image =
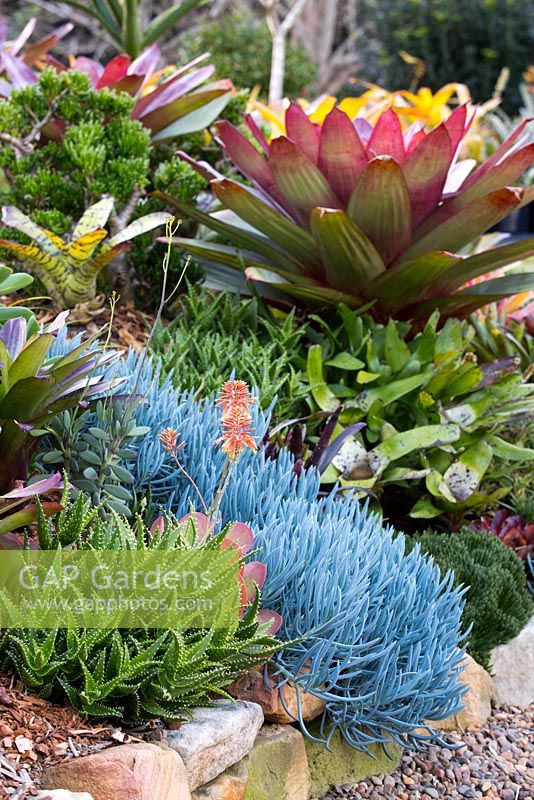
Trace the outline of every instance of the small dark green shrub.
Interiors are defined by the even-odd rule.
[[[430,531],[406,540],[412,547],[419,542],[423,551],[433,556],[442,571],[453,570],[455,575],[455,585],[463,585],[467,587],[462,623],[464,632],[473,626],[468,636],[467,649],[474,659],[488,669],[492,649],[510,640],[520,632],[534,612],[534,607],[528,593],[524,566],[511,549],[502,544],[497,538],[488,532],[465,529],[456,534],[447,534]]]
[[[224,16],[219,20],[211,20],[203,25],[195,32],[185,37],[180,43],[182,50],[179,61],[192,59],[201,52],[209,51],[219,77],[230,78],[237,87],[252,88],[256,85],[260,85],[263,97],[268,93],[271,61],[271,38],[265,20],[239,11]],[[315,79],[316,67],[305,48],[288,42],[286,57],[286,65],[284,87],[285,96],[298,97]]]
[[[150,141],[148,132],[139,122],[129,119],[134,100],[125,94],[116,94],[108,90],[94,91],[87,76],[76,72],[57,73],[50,69],[44,71],[36,84],[14,92],[9,100],[0,103],[0,132],[27,143],[27,152],[23,152],[15,146],[5,142],[0,149],[0,165],[7,179],[7,187],[0,192],[0,204],[15,205],[41,225],[62,236],[91,204],[107,193],[114,198],[117,213],[121,212],[138,190],[143,189],[148,183]],[[45,120],[50,113],[54,119],[45,126],[42,140],[31,136],[37,122]],[[67,125],[66,133],[61,134],[61,125]]]
[[[250,385],[259,388],[261,406],[266,409],[277,396],[275,415],[282,418],[292,414],[305,392],[298,370],[295,365],[303,334],[302,330],[296,327],[294,315],[290,314],[282,323],[259,315],[259,302],[255,299],[244,300],[228,292],[217,294],[190,287],[189,292],[181,297],[174,312],[175,317],[168,326],[157,330],[152,343],[153,355],[161,358],[164,376],[172,370],[174,384],[181,389],[194,389],[200,398],[216,391],[232,372]]]

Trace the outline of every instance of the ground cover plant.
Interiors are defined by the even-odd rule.
[[[365,746],[372,741],[405,740],[413,720],[438,719],[451,713],[459,704],[462,691],[456,673],[462,650],[457,649],[461,608],[460,593],[448,591],[448,579],[441,580],[437,568],[414,553],[405,557],[403,539],[393,542],[391,531],[351,499],[340,503],[334,495],[318,500],[319,481],[316,472],[305,473],[297,483],[291,457],[283,453],[277,461],[268,460],[262,450],[245,454],[238,463],[220,507],[223,520],[239,518],[252,527],[260,558],[266,562],[268,578],[263,589],[263,602],[275,612],[285,614],[279,637],[286,642],[304,636],[302,643],[287,647],[276,659],[281,680],[295,679],[302,688],[322,695],[325,682],[330,685],[324,717],[326,739],[339,729],[351,744]],[[157,432],[172,426],[184,444],[179,460],[209,505],[225,464],[224,454],[204,445],[216,439],[220,417],[214,402],[194,403],[193,393],[177,394],[170,378],[161,381],[160,367],[133,353],[109,369],[115,378],[126,377],[122,393],[134,387],[145,399],[136,412],[136,424],[150,428],[151,434],[140,439],[135,460],[129,466],[139,493],[149,494],[155,509],[162,505],[178,516],[187,513],[190,500],[196,504],[197,492],[176,463],[162,449]],[[401,634],[394,652],[386,648],[404,625],[417,630],[417,641],[426,637],[436,656],[431,663],[416,652],[410,635]],[[379,669],[340,672],[339,666],[357,656],[360,664],[379,664]],[[407,576],[415,584],[410,603],[395,601]],[[267,418],[255,411],[253,427],[259,442],[267,429]],[[326,568],[335,579],[326,588],[322,580]],[[377,698],[370,706],[363,698],[371,693]],[[68,347],[64,339],[56,343],[59,352]],[[402,664],[411,665],[409,676]]]
[[[313,410],[333,411],[341,408],[337,430],[363,420],[366,426],[353,437],[348,438],[322,480],[334,483],[340,478],[346,486],[359,486],[383,493],[395,487],[404,487],[404,494],[414,500],[409,513],[416,518],[437,516],[443,513],[456,514],[494,502],[506,489],[497,489],[490,497],[480,490],[481,483],[495,465],[494,459],[512,459],[526,470],[534,457],[534,451],[516,445],[501,435],[523,425],[524,419],[533,415],[533,387],[513,357],[478,361],[472,350],[475,329],[457,319],[450,319],[438,330],[439,314],[435,312],[421,332],[413,336],[408,325],[390,320],[387,325],[381,325],[342,306],[330,325],[323,324],[317,343],[308,348],[307,371]]]

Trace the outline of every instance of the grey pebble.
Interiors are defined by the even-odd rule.
[[[442,738],[450,747],[431,746],[424,752],[404,752],[398,770],[389,775],[376,776],[354,785],[344,784],[330,791],[325,800],[534,800],[534,769],[532,732],[534,728],[534,705],[526,709],[503,707],[494,710],[493,715],[482,728],[473,728],[461,734],[454,732],[442,733]]]

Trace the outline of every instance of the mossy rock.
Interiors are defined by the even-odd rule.
[[[397,768],[402,752],[402,748],[394,743],[390,743],[386,746],[387,754],[381,745],[373,745],[369,747],[370,754],[351,748],[341,736],[337,730],[331,740],[329,751],[324,745],[307,740],[305,742],[312,787],[311,786],[312,797],[322,797],[329,791],[332,786],[345,784],[358,783],[378,774],[389,774]],[[314,735],[319,733],[312,724],[309,731]]]

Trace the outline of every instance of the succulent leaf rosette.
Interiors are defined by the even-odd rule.
[[[399,116],[390,108],[372,125],[361,117],[354,120],[335,106],[320,124],[315,124],[296,103],[290,104],[285,117],[286,134],[268,143],[251,117],[247,120],[254,144],[227,121],[218,122],[218,134],[226,154],[253,185],[249,187],[211,172],[213,192],[224,210],[208,214],[165,196],[175,207],[229,240],[234,246],[175,237],[177,246],[208,261],[244,271],[245,277],[299,303],[320,308],[344,302],[353,309],[372,302],[372,313],[381,322],[392,316],[403,319],[426,319],[437,307],[443,316],[464,315],[490,302],[534,287],[533,273],[508,275],[467,286],[471,280],[534,254],[533,240],[512,243],[467,257],[457,254],[478,236],[532,199],[534,189],[510,185],[533,163],[534,143],[528,141],[525,120],[478,168],[472,159],[457,160],[474,115],[466,105],[458,107],[446,120],[427,133],[419,122],[403,132]],[[196,165],[206,175],[208,165]]]

